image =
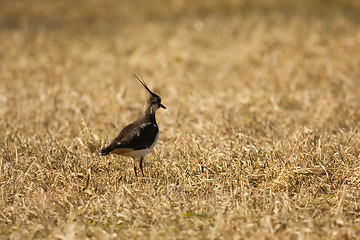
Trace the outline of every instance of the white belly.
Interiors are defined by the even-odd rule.
[[[159,136],[159,130],[152,145],[145,149],[138,150],[127,152],[125,156],[134,157],[143,157],[151,151],[155,146],[158,140]]]

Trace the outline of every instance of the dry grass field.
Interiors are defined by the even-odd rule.
[[[16,0],[0,2],[0,239],[295,239],[360,239],[360,2],[356,0],[266,0],[187,1],[183,0],[128,1],[104,0],[75,1]],[[111,141],[122,127],[136,119],[142,111],[147,92],[131,74],[141,75],[152,90],[161,96],[168,110],[159,110],[156,117],[161,131],[159,141],[153,152],[145,157],[144,177],[134,177],[131,158],[113,156],[99,157],[100,149]]]

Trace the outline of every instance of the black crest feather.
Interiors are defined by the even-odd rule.
[[[133,74],[136,79],[141,83],[150,94],[156,97],[158,97],[158,95],[154,94],[147,86],[144,80],[139,78],[137,75]]]

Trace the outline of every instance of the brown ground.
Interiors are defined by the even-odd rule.
[[[244,1],[184,1],[128,1],[108,0],[72,1],[16,0],[0,1],[0,239],[322,239],[354,239],[360,237],[360,19],[360,2],[354,0]],[[146,92],[131,74],[142,75],[150,88],[160,95],[168,109],[156,112],[160,131],[160,139],[154,151],[145,160],[145,178],[134,178],[131,159],[123,157],[99,157],[100,147],[107,145],[123,126],[136,119],[142,109]]]

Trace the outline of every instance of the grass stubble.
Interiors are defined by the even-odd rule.
[[[359,137],[360,103],[360,31],[359,4],[355,1],[210,1],[203,2],[177,1],[132,2],[118,1],[18,1],[1,1],[0,15],[0,239],[288,239],[355,239],[360,237],[360,192]],[[161,96],[168,110],[158,111],[157,118],[161,133],[156,149],[145,160],[145,178],[134,178],[129,158],[99,156],[99,149],[110,141],[123,126],[139,116],[145,99],[145,90],[131,77],[132,73],[142,75],[152,90]]]

